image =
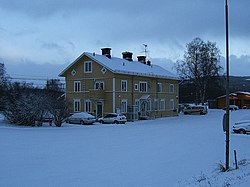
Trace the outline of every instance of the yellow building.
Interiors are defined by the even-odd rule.
[[[177,107],[178,107],[179,80],[177,76],[157,65],[151,64],[151,62],[146,60],[146,56],[138,56],[138,61],[133,61],[132,54],[131,52],[126,52],[122,53],[123,58],[111,57],[111,48],[102,48],[102,55],[84,52],[72,63],[64,70],[59,74],[66,79],[66,97],[70,102],[70,112],[79,112],[83,111],[91,113],[98,117],[105,115],[107,113],[111,113],[115,112],[125,114],[129,119],[134,120],[141,118],[148,118],[172,116],[178,115]]]

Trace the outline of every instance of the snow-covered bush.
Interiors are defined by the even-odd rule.
[[[19,125],[35,126],[36,124],[40,124],[43,120],[43,118],[46,113],[50,112],[53,116],[55,125],[60,127],[64,118],[68,115],[68,108],[67,103],[64,99],[64,97],[59,97],[63,94],[60,92],[47,89],[41,89],[35,88],[25,84],[14,83],[9,86],[8,95],[5,99],[6,101],[3,113],[8,120],[12,123]]]

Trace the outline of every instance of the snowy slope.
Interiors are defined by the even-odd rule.
[[[233,167],[233,149],[237,150],[239,160],[247,159],[238,170],[220,174],[216,169],[218,163],[224,162],[225,152],[225,136],[222,130],[221,122],[224,111],[220,110],[210,110],[208,115],[202,116],[197,115],[189,116],[180,115],[179,117],[165,118],[148,121],[140,121],[123,125],[114,125],[110,124],[104,125],[96,124],[92,126],[85,126],[64,124],[61,128],[51,127],[32,128],[28,127],[16,127],[9,125],[0,116],[0,186],[105,186],[109,187],[116,186],[155,186],[159,187],[164,186],[225,186],[229,184],[233,186],[247,186],[250,182],[250,151],[249,147],[250,135],[241,135],[231,134],[231,167]],[[232,124],[243,116],[250,115],[250,110],[242,110],[231,113]]]

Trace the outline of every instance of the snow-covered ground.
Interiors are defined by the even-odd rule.
[[[223,186],[250,186],[250,135],[230,134],[230,164],[232,171],[223,173],[219,172],[217,165],[225,163],[225,136],[222,130],[222,119],[224,111],[220,110],[209,110],[208,115],[182,115],[175,117],[127,123],[123,125],[114,125],[110,124],[102,125],[97,123],[91,126],[87,126],[63,124],[62,128],[45,126],[41,127],[18,127],[8,124],[0,115],[0,186],[8,187],[25,186],[84,186],[89,187],[96,186],[109,187],[116,186],[142,187],[153,186]],[[231,113],[231,125],[236,121],[250,115],[250,110],[240,110]],[[233,150],[237,151],[238,160],[240,164],[238,170],[234,170]]]

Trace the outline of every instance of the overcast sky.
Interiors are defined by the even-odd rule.
[[[42,70],[46,65],[47,70],[36,74],[49,76],[58,75],[63,67],[75,60],[83,51],[101,53],[101,47],[111,47],[113,56],[121,57],[122,51],[130,51],[134,53],[134,59],[138,55],[142,55],[144,49],[142,44],[148,44],[149,55],[153,63],[161,65],[169,70],[177,59],[182,59],[186,44],[191,41],[196,37],[199,37],[205,41],[209,40],[217,43],[221,51],[221,55],[225,57],[225,0],[156,0],[152,1],[144,0],[126,0],[122,1],[114,0],[8,0],[0,0],[0,61],[5,63],[7,70],[13,76],[18,74],[27,75],[32,75],[32,68],[39,66]],[[230,26],[230,54],[232,55],[231,66],[231,75],[250,75],[250,13],[249,9],[250,5],[250,0],[229,0]],[[49,65],[54,68],[53,73],[47,72]]]

